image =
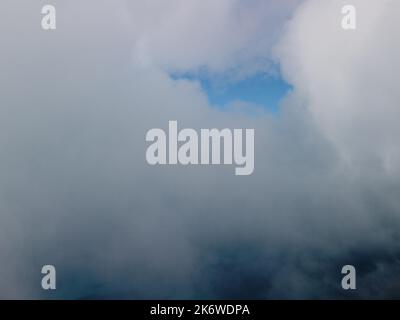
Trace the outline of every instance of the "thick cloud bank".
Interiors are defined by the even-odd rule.
[[[399,268],[400,202],[398,125],[399,96],[398,85],[400,44],[396,33],[399,29],[399,2],[389,0],[351,1],[358,9],[358,29],[349,33],[340,27],[342,1],[234,1],[96,1],[54,1],[57,11],[57,29],[48,33],[40,29],[41,1],[1,1],[0,103],[0,298],[327,298],[348,297],[375,298],[400,296]],[[255,128],[255,170],[252,176],[240,177],[233,175],[233,166],[149,166],[145,160],[145,133],[152,128],[167,128],[168,120],[177,120],[180,128]],[[267,71],[272,60],[279,63],[284,76],[293,89],[284,100],[277,114],[244,112],[233,110],[221,111],[209,105],[206,93],[196,81],[171,79],[170,72],[190,72],[204,69],[220,74],[234,72],[242,76]],[[57,267],[57,291],[49,293],[40,289],[41,267],[51,263]],[[341,266],[352,263],[357,269],[357,291],[349,292],[341,290]]]

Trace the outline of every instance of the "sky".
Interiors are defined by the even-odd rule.
[[[230,110],[239,104],[251,105],[259,110],[268,111],[272,113],[277,113],[281,102],[291,89],[290,85],[283,80],[279,75],[266,73],[259,73],[243,79],[233,80],[226,74],[219,77],[207,74],[188,74],[180,75],[172,74],[171,77],[176,80],[183,79],[200,83],[202,89],[206,94],[210,105],[220,110]]]
[[[0,226],[0,298],[62,299],[216,299],[249,298],[255,299],[400,298],[400,197],[399,94],[400,54],[399,22],[400,2],[395,0],[351,0],[357,11],[357,30],[343,31],[341,7],[350,1],[292,0],[204,0],[138,1],[115,0],[53,1],[4,0],[0,2]],[[167,127],[170,120],[177,120],[180,126],[190,128],[255,128],[255,172],[249,176],[234,176],[230,166],[149,166],[145,161],[147,130]],[[57,30],[45,31],[40,28],[42,6],[51,2],[57,10]],[[57,271],[57,290],[45,292],[40,286],[42,265],[53,264]],[[344,291],[341,287],[341,268],[348,263],[357,269],[357,291]]]

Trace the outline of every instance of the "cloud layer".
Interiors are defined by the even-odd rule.
[[[340,28],[341,2],[301,1],[173,1],[87,1],[76,3],[55,1],[58,21],[55,33],[40,30],[40,4],[23,1],[2,1],[0,8],[6,17],[0,23],[3,42],[0,58],[0,239],[0,298],[276,298],[399,297],[399,250],[399,155],[397,118],[399,95],[396,85],[398,76],[400,43],[394,36],[398,23],[399,6],[396,1],[353,1],[360,12],[357,32],[347,33]],[[231,167],[149,167],[145,161],[145,133],[152,128],[166,128],[169,120],[177,120],[182,127],[203,128],[254,128],[256,132],[256,159],[254,175],[247,177],[233,176]],[[210,106],[206,95],[197,81],[171,79],[170,72],[186,72],[206,68],[212,72],[223,73],[235,69],[241,74],[263,71],[273,59],[279,62],[285,79],[294,87],[282,104],[278,115],[218,111]],[[58,288],[54,294],[40,290],[41,266],[45,264],[53,264],[57,267]],[[345,264],[354,264],[358,271],[358,290],[354,293],[342,292],[340,269]]]

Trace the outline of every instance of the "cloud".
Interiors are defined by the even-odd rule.
[[[310,0],[297,9],[298,1],[275,2],[205,1],[135,2],[94,0],[77,3],[55,1],[58,19],[56,32],[48,33],[40,29],[40,4],[4,0],[0,6],[6,18],[0,22],[4,46],[0,58],[0,155],[0,297],[13,298],[278,298],[298,298],[399,296],[394,275],[398,274],[399,184],[390,166],[370,166],[376,158],[387,161],[383,154],[396,154],[393,102],[398,101],[391,70],[398,68],[397,56],[385,55],[398,49],[396,40],[377,36],[379,31],[386,31],[398,25],[391,17],[397,5],[392,2],[358,4],[368,19],[373,18],[375,29],[360,20],[360,40],[349,34],[344,41],[334,25],[341,18],[335,6]],[[186,167],[149,167],[145,161],[145,133],[152,128],[166,128],[169,120],[177,120],[179,126],[197,128],[254,128],[256,133],[255,173],[248,177],[236,177],[229,166]],[[218,111],[208,105],[206,94],[195,81],[171,79],[170,70],[186,71],[205,67],[220,73],[232,68],[251,69],[258,58],[271,59],[270,50],[279,39],[275,57],[280,61],[285,77],[293,86],[277,115]],[[346,263],[354,263],[359,270],[360,291],[349,295],[340,289],[340,268]],[[40,290],[40,269],[43,264],[53,264],[57,267],[58,289],[54,294]],[[376,90],[383,92],[379,112],[375,110]],[[337,113],[339,107],[347,110],[358,117]],[[344,155],[351,155],[350,166],[343,159]],[[21,16],[19,23],[12,23],[15,16]],[[293,13],[293,18],[284,29],[284,24]],[[366,148],[367,144],[386,152]],[[377,62],[376,55],[386,57]]]
[[[211,0],[202,1],[198,0],[190,1],[175,0],[166,2],[158,0],[145,1],[147,2],[135,1],[129,4],[129,8],[132,15],[132,32],[135,39],[134,56],[137,62],[145,64],[151,63],[171,72],[195,71],[202,67],[212,72],[224,72],[233,69],[241,73],[255,72],[269,67],[268,54],[279,34],[284,22],[302,0],[283,0],[277,6],[275,1],[255,0],[248,1],[232,0],[224,0],[216,2]]]
[[[308,1],[288,25],[286,34],[277,50],[286,77],[307,102],[308,108],[324,134],[332,140],[339,149],[343,158],[355,166],[354,170],[360,167],[378,167],[390,174],[399,174],[399,148],[397,139],[399,128],[395,120],[399,114],[398,102],[400,98],[396,85],[400,64],[399,56],[400,42],[392,33],[397,29],[397,17],[400,7],[396,1],[353,1],[352,4],[357,8],[358,24],[356,31],[345,32],[341,27],[341,8],[347,3],[343,1],[333,1],[329,3],[318,1]]]

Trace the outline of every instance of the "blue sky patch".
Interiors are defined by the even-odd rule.
[[[267,111],[273,112],[277,112],[281,101],[292,88],[289,84],[284,81],[279,75],[272,75],[261,73],[250,77],[236,81],[228,78],[216,77],[211,77],[206,74],[196,74],[170,75],[174,79],[186,79],[195,81],[199,81],[203,89],[207,94],[210,104],[219,109],[224,109],[230,104],[238,101],[256,105]]]

